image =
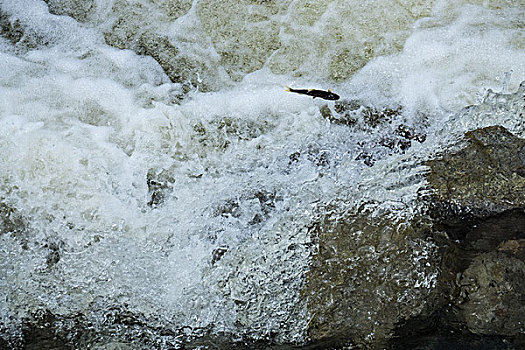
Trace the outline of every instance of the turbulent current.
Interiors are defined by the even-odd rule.
[[[501,112],[491,119],[461,110],[468,105],[489,104],[501,94],[514,93],[525,78],[525,4],[522,0],[480,1],[399,0],[393,1],[291,0],[0,0],[0,334],[7,349],[21,347],[27,340],[23,329],[33,320],[48,319],[59,334],[88,348],[122,341],[160,349],[178,348],[192,339],[227,339],[226,343],[246,340],[298,345],[308,342],[308,329],[314,315],[304,288],[318,248],[311,226],[335,206],[370,206],[374,212],[394,212],[398,223],[413,217],[419,209],[413,204],[424,183],[425,161],[471,129],[499,124],[521,137],[525,136],[523,123]],[[325,101],[287,92],[285,86],[331,90],[342,96],[340,101]],[[421,242],[416,260],[434,249],[431,242]],[[432,287],[436,275],[425,270],[424,285]]]

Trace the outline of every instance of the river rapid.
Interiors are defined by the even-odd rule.
[[[232,341],[246,339],[303,345],[311,316],[300,290],[316,249],[308,229],[312,221],[335,200],[356,207],[373,201],[379,210],[396,209],[401,217],[409,217],[426,168],[420,164],[473,128],[498,124],[523,137],[523,121],[481,119],[460,113],[465,106],[482,103],[492,92],[514,92],[525,78],[525,3],[521,0],[469,0],[451,1],[429,0],[368,1],[350,0],[131,0],[0,0],[0,336],[14,349],[24,342],[24,321],[52,313],[55,326],[73,340],[79,321],[96,337],[83,339],[85,346],[105,346],[116,339],[144,344],[148,348],[178,348],[186,338],[224,334]],[[285,87],[330,89],[342,97],[337,103],[286,92]]]

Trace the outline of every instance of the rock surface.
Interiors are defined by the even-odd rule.
[[[313,224],[310,231],[319,246],[306,281],[304,296],[309,300],[309,309],[312,314],[308,334],[313,342],[321,342],[335,346],[353,346],[359,348],[380,349],[385,347],[435,349],[435,342],[471,349],[519,349],[525,336],[525,281],[525,141],[498,125],[466,132],[463,144],[427,163],[430,169],[426,176],[430,191],[418,200],[426,210],[408,220],[393,211],[380,214],[368,208],[376,207],[374,203],[342,212],[337,206],[323,210],[327,215],[321,220]],[[430,334],[427,345],[409,344],[412,337],[421,339]]]
[[[443,211],[441,215],[449,215],[453,217],[482,217],[496,214],[511,209],[523,207],[525,200],[525,140],[518,138],[501,126],[494,126],[468,132],[465,134],[468,144],[464,149],[441,159],[428,162],[431,171],[427,178],[432,187],[436,189],[438,202],[447,206],[448,213]]]
[[[445,233],[448,239],[445,245],[442,282],[452,287],[452,304],[456,311],[443,321],[460,325],[473,334],[507,337],[516,343],[520,343],[525,335],[524,316],[525,287],[524,283],[525,271],[523,248],[525,233],[525,172],[525,140],[514,135],[501,126],[490,126],[465,133],[466,146],[458,151],[428,163],[431,170],[427,178],[435,192],[431,210],[435,223],[435,229]]]
[[[378,210],[380,203],[368,202],[355,209],[352,203],[333,203],[317,209],[320,214],[307,230],[312,242],[312,261],[300,292],[310,314],[305,349],[343,348],[372,349],[437,349],[444,345],[461,349],[518,349],[523,346],[525,337],[523,318],[525,314],[525,232],[524,161],[523,152],[525,141],[498,125],[467,132],[460,146],[427,163],[430,171],[426,175],[430,191],[418,199],[420,209],[407,217],[402,210],[386,209]],[[207,347],[211,341],[216,348],[288,349],[282,340],[262,342],[246,338],[239,343],[232,343],[230,334],[217,335],[205,329],[189,331],[135,314],[123,305],[104,315],[106,329],[92,329],[84,315],[57,316],[45,311],[23,321],[23,340],[0,343],[20,346],[68,349],[71,339],[91,344],[89,339],[101,338],[102,343],[133,349],[126,339],[134,339],[145,330],[151,335],[141,340],[146,344],[177,339],[177,346],[184,344],[188,348]],[[12,227],[17,218],[13,210],[4,204],[1,208],[3,233],[18,234]],[[237,306],[239,310],[239,324],[248,320],[242,312],[247,302],[240,301]]]
[[[325,341],[336,346],[350,345],[366,348],[383,348],[392,336],[397,323],[414,317],[429,316],[433,310],[438,299],[437,281],[439,261],[438,247],[429,239],[430,227],[423,217],[407,220],[402,217],[395,218],[400,213],[388,212],[379,216],[365,206],[355,211],[349,211],[335,221],[329,216],[322,222],[315,224],[311,231],[317,238],[320,251],[315,255],[307,280],[304,295],[309,301],[309,309],[313,316],[309,326],[309,335],[312,341]]]

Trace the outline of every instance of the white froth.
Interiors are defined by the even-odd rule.
[[[465,5],[454,9],[454,14],[438,12],[432,17],[420,20],[399,54],[375,58],[349,81],[345,86],[351,91],[368,94],[372,93],[371,98],[395,99],[412,112],[443,113],[452,113],[467,105],[478,103],[487,87],[499,92],[503,85],[502,79],[506,72],[512,72],[512,78],[509,84],[510,91],[515,91],[525,76],[525,52],[521,41],[522,33],[520,28],[515,26],[525,14],[525,9],[512,7],[498,12],[479,6]]]
[[[512,72],[507,89],[513,92],[525,77],[525,53],[521,26],[524,9],[510,5],[497,9],[475,5],[447,5],[411,7],[404,2],[385,2],[368,18],[341,0],[304,7],[301,2],[276,2],[273,15],[259,5],[245,23],[264,15],[261,27],[268,25],[284,44],[256,65],[260,70],[238,73],[244,66],[227,67],[216,48],[235,49],[254,40],[221,28],[231,40],[215,47],[196,11],[204,2],[196,1],[188,13],[170,22],[155,12],[149,26],[178,44],[178,49],[216,73],[214,83],[221,88],[214,92],[191,91],[182,100],[183,85],[171,83],[154,58],[107,46],[104,37],[120,13],[130,11],[113,1],[97,1],[91,22],[81,24],[70,17],[52,15],[42,0],[3,0],[0,11],[23,27],[31,47],[0,39],[0,200],[26,219],[31,251],[20,249],[16,236],[0,235],[1,242],[12,251],[0,251],[0,270],[17,280],[0,284],[0,294],[18,295],[3,309],[0,318],[42,306],[63,314],[88,310],[97,304],[125,303],[136,312],[168,319],[177,324],[201,327],[213,324],[218,330],[264,337],[277,331],[281,341],[302,341],[307,320],[284,327],[288,312],[304,312],[297,292],[310,255],[305,227],[313,217],[317,203],[376,201],[387,207],[405,208],[415,197],[424,170],[420,163],[439,142],[431,134],[425,144],[416,143],[404,156],[376,149],[379,141],[401,123],[432,131],[440,130],[448,115],[469,104],[476,103],[486,88],[501,90],[504,73]],[[402,119],[376,130],[332,124],[323,118],[318,108],[335,104],[286,92],[284,86],[331,88],[345,100],[355,99],[368,106],[403,107]],[[154,209],[147,204],[151,197],[147,182],[150,171],[171,176],[164,202]],[[349,51],[357,42],[377,49],[373,55],[355,64],[368,63],[350,78],[354,57]],[[61,260],[51,270],[46,270],[47,241],[60,243]],[[355,159],[365,150],[381,158],[372,168]],[[213,250],[226,246],[229,252],[215,265],[211,264]],[[299,258],[284,258],[288,245],[296,244]],[[458,135],[475,124],[468,121],[453,124]],[[350,77],[330,81],[330,72],[339,68]],[[248,48],[243,59],[251,62],[250,52],[260,54],[258,46]],[[280,278],[290,278],[291,287],[281,291]],[[225,17],[245,19],[233,8]],[[329,67],[334,56],[341,58],[340,66]],[[382,28],[396,22],[397,11],[401,22],[394,28]],[[362,19],[358,31],[351,23]],[[360,11],[375,11],[361,4]],[[378,24],[370,19],[386,16]],[[337,33],[339,20],[345,29]],[[155,5],[142,0],[136,4]]]
[[[44,1],[34,0],[6,0],[1,3],[0,11],[9,16],[12,23],[17,21],[25,28],[24,35],[26,40],[33,45],[43,45],[52,50],[56,50],[55,54],[60,55],[67,52],[82,50],[103,44],[103,37],[96,29],[92,29],[80,24],[72,18],[64,16],[56,16],[49,13],[47,5]]]

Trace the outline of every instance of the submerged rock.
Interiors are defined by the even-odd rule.
[[[27,224],[21,214],[14,208],[3,202],[0,197],[0,235],[9,235],[16,238],[20,243],[23,249],[27,249],[28,240],[27,233]]]
[[[66,15],[70,16],[74,18],[80,22],[86,22],[96,9],[96,5],[94,0],[85,0],[81,1],[75,0],[44,0],[48,5],[50,13],[60,15]]]
[[[379,108],[364,105],[362,102],[355,100],[343,100],[335,102],[333,109],[326,105],[320,107],[321,116],[330,122],[331,124],[347,126],[371,135],[371,140],[364,141],[359,143],[361,150],[358,154],[355,159],[362,162],[371,168],[378,160],[386,155],[390,155],[394,153],[403,153],[411,147],[414,141],[422,143],[426,140],[426,135],[423,131],[418,130],[404,122],[403,110],[400,106]],[[389,129],[393,132],[387,133],[383,133],[383,129]]]
[[[37,32],[18,19],[9,16],[0,9],[0,36],[5,38],[14,45],[16,51],[21,52],[25,52],[41,45],[44,46],[50,42],[45,39],[43,35]]]
[[[166,197],[169,196],[172,191],[175,180],[170,174],[168,170],[164,169],[159,170],[153,169],[149,169],[147,174],[146,179],[148,190],[148,200],[147,205],[154,208],[163,203]]]
[[[18,20],[11,20],[7,15],[0,11],[0,35],[8,40],[13,44],[19,43],[22,39],[24,35],[24,30]]]

